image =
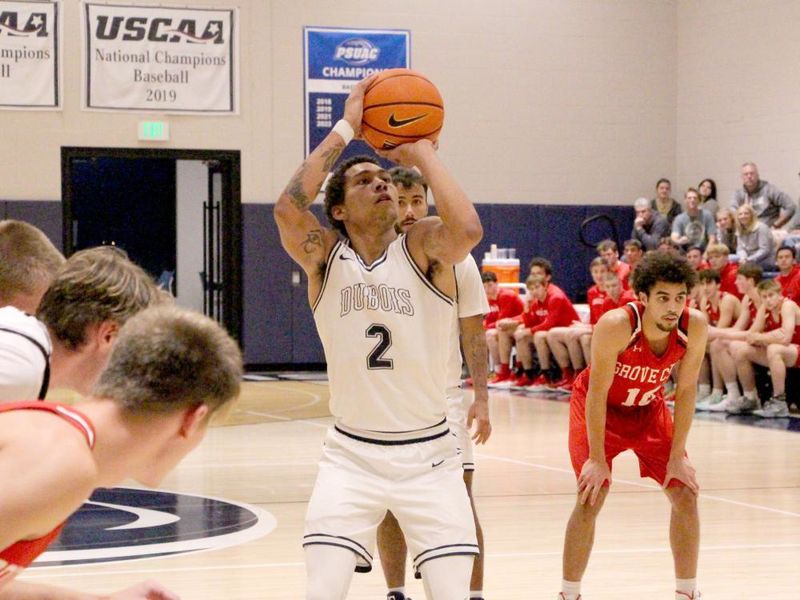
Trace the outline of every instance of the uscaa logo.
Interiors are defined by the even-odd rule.
[[[378,59],[380,51],[380,49],[372,44],[369,40],[361,38],[351,38],[337,45],[334,56],[334,60],[340,60],[351,66],[360,66],[365,65]]]
[[[207,497],[161,491],[127,488],[97,489],[79,511],[70,517],[58,540],[33,563],[32,567],[59,566],[120,561],[159,557],[228,547],[245,543],[267,535],[276,527],[276,520],[270,513],[253,506]]]

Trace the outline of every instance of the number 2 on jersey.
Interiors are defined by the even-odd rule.
[[[628,391],[628,395],[626,399],[622,404],[622,406],[645,406],[652,402],[658,392],[662,388],[656,388],[646,392],[638,399],[641,388],[630,388]]]
[[[366,337],[371,338],[379,338],[378,343],[369,354],[367,358],[368,369],[372,370],[381,369],[393,369],[393,359],[384,357],[385,352],[391,347],[392,342],[391,333],[386,326],[379,324],[371,324],[366,331]]]

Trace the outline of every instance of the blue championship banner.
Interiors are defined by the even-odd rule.
[[[410,32],[405,30],[365,30],[307,27],[304,30],[305,79],[305,152],[306,156],[327,136],[333,126],[343,115],[345,101],[353,85],[365,77],[377,72],[394,68],[409,67],[410,45]],[[342,157],[363,153],[370,153],[368,146],[359,140],[349,145]]]
[[[51,1],[0,1],[0,109],[59,109],[61,105],[59,57],[60,43],[59,4]]]

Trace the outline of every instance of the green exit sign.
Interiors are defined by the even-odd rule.
[[[167,122],[159,121],[141,121],[138,125],[138,139],[144,141],[165,141],[169,140],[169,125]]]

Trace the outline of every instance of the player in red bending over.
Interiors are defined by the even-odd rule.
[[[578,479],[578,496],[565,536],[561,600],[580,599],[580,582],[586,568],[593,543],[595,522],[611,483],[611,461],[618,454],[630,448],[639,458],[641,475],[655,479],[663,488],[672,505],[670,537],[677,581],[676,600],[694,600],[701,597],[695,586],[699,546],[698,487],[694,470],[687,457],[685,447],[694,412],[696,385],[706,343],[707,325],[701,313],[684,305],[696,278],[695,270],[682,258],[663,253],[649,253],[631,274],[631,283],[639,301],[608,312],[599,321],[594,331],[592,363],[577,379],[571,399],[569,445],[572,464]],[[681,361],[675,398],[675,424],[662,397],[662,387],[677,361]]]

